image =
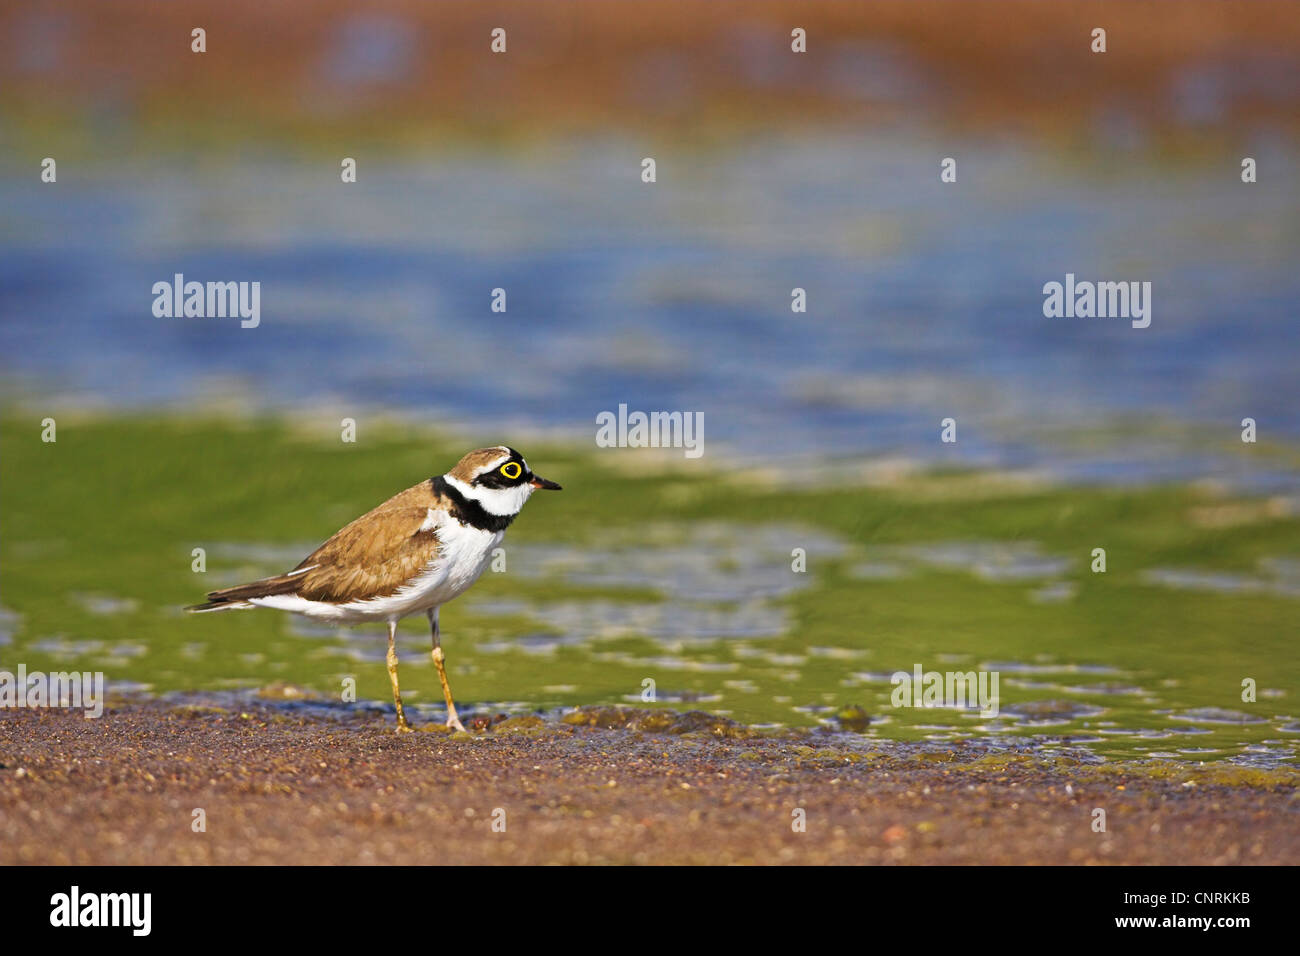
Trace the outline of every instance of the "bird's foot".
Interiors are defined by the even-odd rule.
[[[449,729],[453,729],[462,733],[466,733],[467,731],[457,715],[453,714],[446,720],[446,725]]]
[[[398,721],[396,728],[396,732],[399,734],[414,732],[415,728],[403,718]]]

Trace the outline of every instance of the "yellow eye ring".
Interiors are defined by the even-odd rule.
[[[522,472],[521,465],[517,462],[511,461],[501,466],[500,471],[502,475],[508,479],[513,480],[519,478]]]

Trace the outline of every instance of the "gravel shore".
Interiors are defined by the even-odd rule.
[[[332,717],[259,705],[229,709],[137,701],[111,708],[97,721],[59,710],[7,710],[0,720],[0,864],[529,864],[533,863],[1276,864],[1300,860],[1295,771],[1093,763],[1071,757],[957,747],[947,751],[852,739],[852,735],[756,735],[704,714],[668,726],[621,717],[620,712],[593,710],[558,721],[516,716],[463,736],[434,727],[402,736],[374,712]],[[1093,831],[1096,808],[1106,812],[1106,832]]]

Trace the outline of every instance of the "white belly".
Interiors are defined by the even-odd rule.
[[[457,597],[474,583],[490,563],[493,551],[503,539],[504,532],[490,532],[448,521],[438,528],[440,547],[437,558],[422,572],[392,595],[342,604],[314,601],[294,595],[282,595],[250,599],[252,604],[299,613],[314,619],[342,623],[357,623],[395,620],[439,606]]]

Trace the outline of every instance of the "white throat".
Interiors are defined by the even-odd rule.
[[[496,489],[470,485],[448,474],[444,476],[445,481],[467,499],[477,503],[490,514],[498,517],[513,516],[518,514],[535,489],[532,484],[527,482],[515,487]]]

